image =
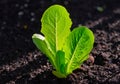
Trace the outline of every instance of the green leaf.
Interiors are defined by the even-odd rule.
[[[54,5],[50,7],[44,12],[44,13],[41,20],[42,24],[42,28],[41,31],[44,35],[47,41],[47,45],[51,48],[50,49],[54,54],[55,57],[57,51],[62,49],[64,42],[66,38],[69,34],[70,32],[70,28],[72,23],[70,17],[69,19],[69,14],[66,9],[62,6],[58,5]]]
[[[64,66],[65,64],[65,53],[63,51],[59,50],[58,52],[57,50],[56,57],[57,70],[58,71],[62,73],[65,73],[64,69],[65,70]]]
[[[63,47],[65,54],[65,62],[67,65],[67,69],[66,73],[68,74],[72,73],[72,71],[80,67],[80,64],[84,62],[88,57],[88,55],[92,49],[93,47],[94,40],[94,36],[91,30],[85,27],[86,26],[80,26],[82,27],[75,28],[68,37],[65,44],[64,49]]]
[[[32,39],[37,48],[41,50],[44,54],[47,54],[45,55],[49,58],[50,62],[54,65],[52,66],[55,66],[55,62],[54,64],[55,60],[55,59],[52,53],[49,49],[47,45],[46,44],[45,39],[42,35],[38,34],[33,34]]]

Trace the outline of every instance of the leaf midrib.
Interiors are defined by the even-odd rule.
[[[58,49],[57,42],[57,14],[55,12],[55,28],[56,26],[55,31],[55,36],[56,48],[56,53]]]

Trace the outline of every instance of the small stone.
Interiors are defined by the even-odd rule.
[[[23,28],[26,29],[29,27],[26,25],[24,25]]]
[[[27,9],[28,5],[27,3],[23,5],[25,6],[23,7],[26,7]]]
[[[25,13],[22,11],[21,11],[17,13],[19,14],[17,15],[21,16]]]
[[[98,10],[96,11],[103,12],[104,10],[104,8],[99,6],[95,8]]]
[[[87,62],[91,64],[95,63],[94,62],[94,57],[90,55],[88,61]]]
[[[31,18],[31,22],[35,21],[35,18]]]
[[[16,7],[19,7],[19,4],[15,4]]]
[[[33,12],[31,12],[30,15],[33,16],[36,14]]]

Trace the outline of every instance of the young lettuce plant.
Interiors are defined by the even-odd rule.
[[[53,74],[59,78],[65,78],[70,74],[76,69],[80,67],[80,66],[84,61],[88,59],[90,51],[92,50],[94,42],[94,36],[91,30],[84,26],[77,27],[75,28],[71,31],[70,28],[72,24],[72,22],[69,16],[69,14],[66,9],[62,6],[58,5],[52,5],[54,6],[50,6],[44,13],[41,20],[42,26],[41,31],[44,36],[43,36],[39,34],[33,34],[32,38],[34,43],[37,47],[39,49],[47,56],[50,62],[53,66],[54,67]]]

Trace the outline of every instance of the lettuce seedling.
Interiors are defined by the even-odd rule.
[[[74,28],[71,32],[70,28],[72,24],[72,22],[69,16],[69,14],[66,9],[62,6],[58,5],[52,5],[54,6],[50,6],[44,13],[41,20],[42,25],[41,32],[44,36],[43,36],[39,34],[33,34],[32,38],[34,43],[37,47],[39,49],[47,56],[50,62],[53,66],[54,67],[53,74],[58,77],[61,78],[65,78],[70,74],[76,69],[80,67],[80,66],[84,61],[88,59],[90,51],[92,50],[94,42],[94,36],[91,30],[84,26],[81,26]]]

